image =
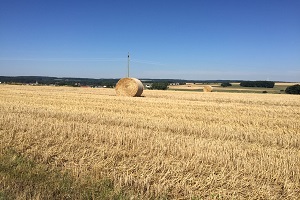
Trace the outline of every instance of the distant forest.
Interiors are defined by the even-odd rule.
[[[240,86],[245,87],[260,87],[269,88],[273,88],[275,84],[275,82],[271,81],[242,81],[240,84]]]
[[[57,77],[35,76],[0,76],[0,81],[1,83],[12,84],[24,84],[41,85],[45,85],[68,86],[72,86],[77,87],[81,86],[100,87],[115,87],[115,86],[119,79],[103,79],[81,78],[72,78],[62,77],[64,78]],[[142,82],[147,83],[154,83],[158,82],[171,83],[177,83],[181,84],[190,83],[205,83],[209,84],[213,83],[236,82],[241,82],[241,80],[192,80],[172,79],[141,79]]]
[[[0,76],[0,82],[8,84],[24,84],[45,85],[51,85],[64,86],[64,85],[68,86],[72,86],[76,87],[81,86],[103,86],[112,87],[116,84],[118,80],[116,79],[100,79],[80,78],[62,78],[54,77],[34,76],[18,76],[14,77],[4,76]]]

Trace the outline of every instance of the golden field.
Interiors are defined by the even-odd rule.
[[[68,87],[33,86],[18,86],[0,85],[0,151],[2,156],[7,149],[12,149],[35,162],[47,166],[49,171],[54,170],[69,172],[76,181],[109,179],[113,181],[115,191],[125,191],[129,198],[136,199],[289,199],[300,199],[300,95],[262,94],[213,93],[145,90],[141,98],[122,97],[116,96],[113,89],[74,88]],[[0,172],[0,192],[12,188],[5,173]],[[42,199],[41,191],[36,190],[31,196],[32,199]],[[18,188],[19,199],[26,196],[24,188]]]
[[[206,84],[200,83],[188,83],[184,85],[170,85],[169,88],[170,90],[181,91],[203,91],[203,87],[209,85],[213,87],[213,91],[216,92],[220,92],[241,93],[260,93],[264,92],[276,94],[285,94],[284,90],[289,86],[295,85],[300,83],[296,82],[292,83],[293,82],[288,83],[276,82],[274,88],[251,87],[242,87],[241,88],[240,83],[230,83],[233,85],[229,87],[222,87],[220,83],[210,83]]]

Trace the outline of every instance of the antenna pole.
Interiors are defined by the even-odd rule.
[[[130,64],[130,60],[129,51],[128,53],[128,72],[127,77],[129,77],[129,72]]]

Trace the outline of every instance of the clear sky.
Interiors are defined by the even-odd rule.
[[[295,0],[0,0],[0,75],[11,76],[32,75],[66,77],[109,78],[119,78],[127,75],[127,53],[130,52],[131,76],[139,78],[170,78],[203,80],[216,79],[272,80],[293,81],[300,81],[300,0]]]

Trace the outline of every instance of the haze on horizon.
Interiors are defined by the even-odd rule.
[[[155,1],[133,0],[126,1],[118,0],[114,1],[96,0],[87,1],[79,0],[46,0],[42,1],[34,0],[0,0],[0,76],[45,76],[68,77],[103,78],[117,78],[127,76],[127,53],[130,52],[131,66],[131,76],[139,78],[158,78],[208,80],[224,79],[249,80],[300,81],[300,1],[296,0],[246,0],[242,1],[236,0],[223,1],[219,0],[206,1],[202,0],[189,0],[185,1],[173,0]]]

